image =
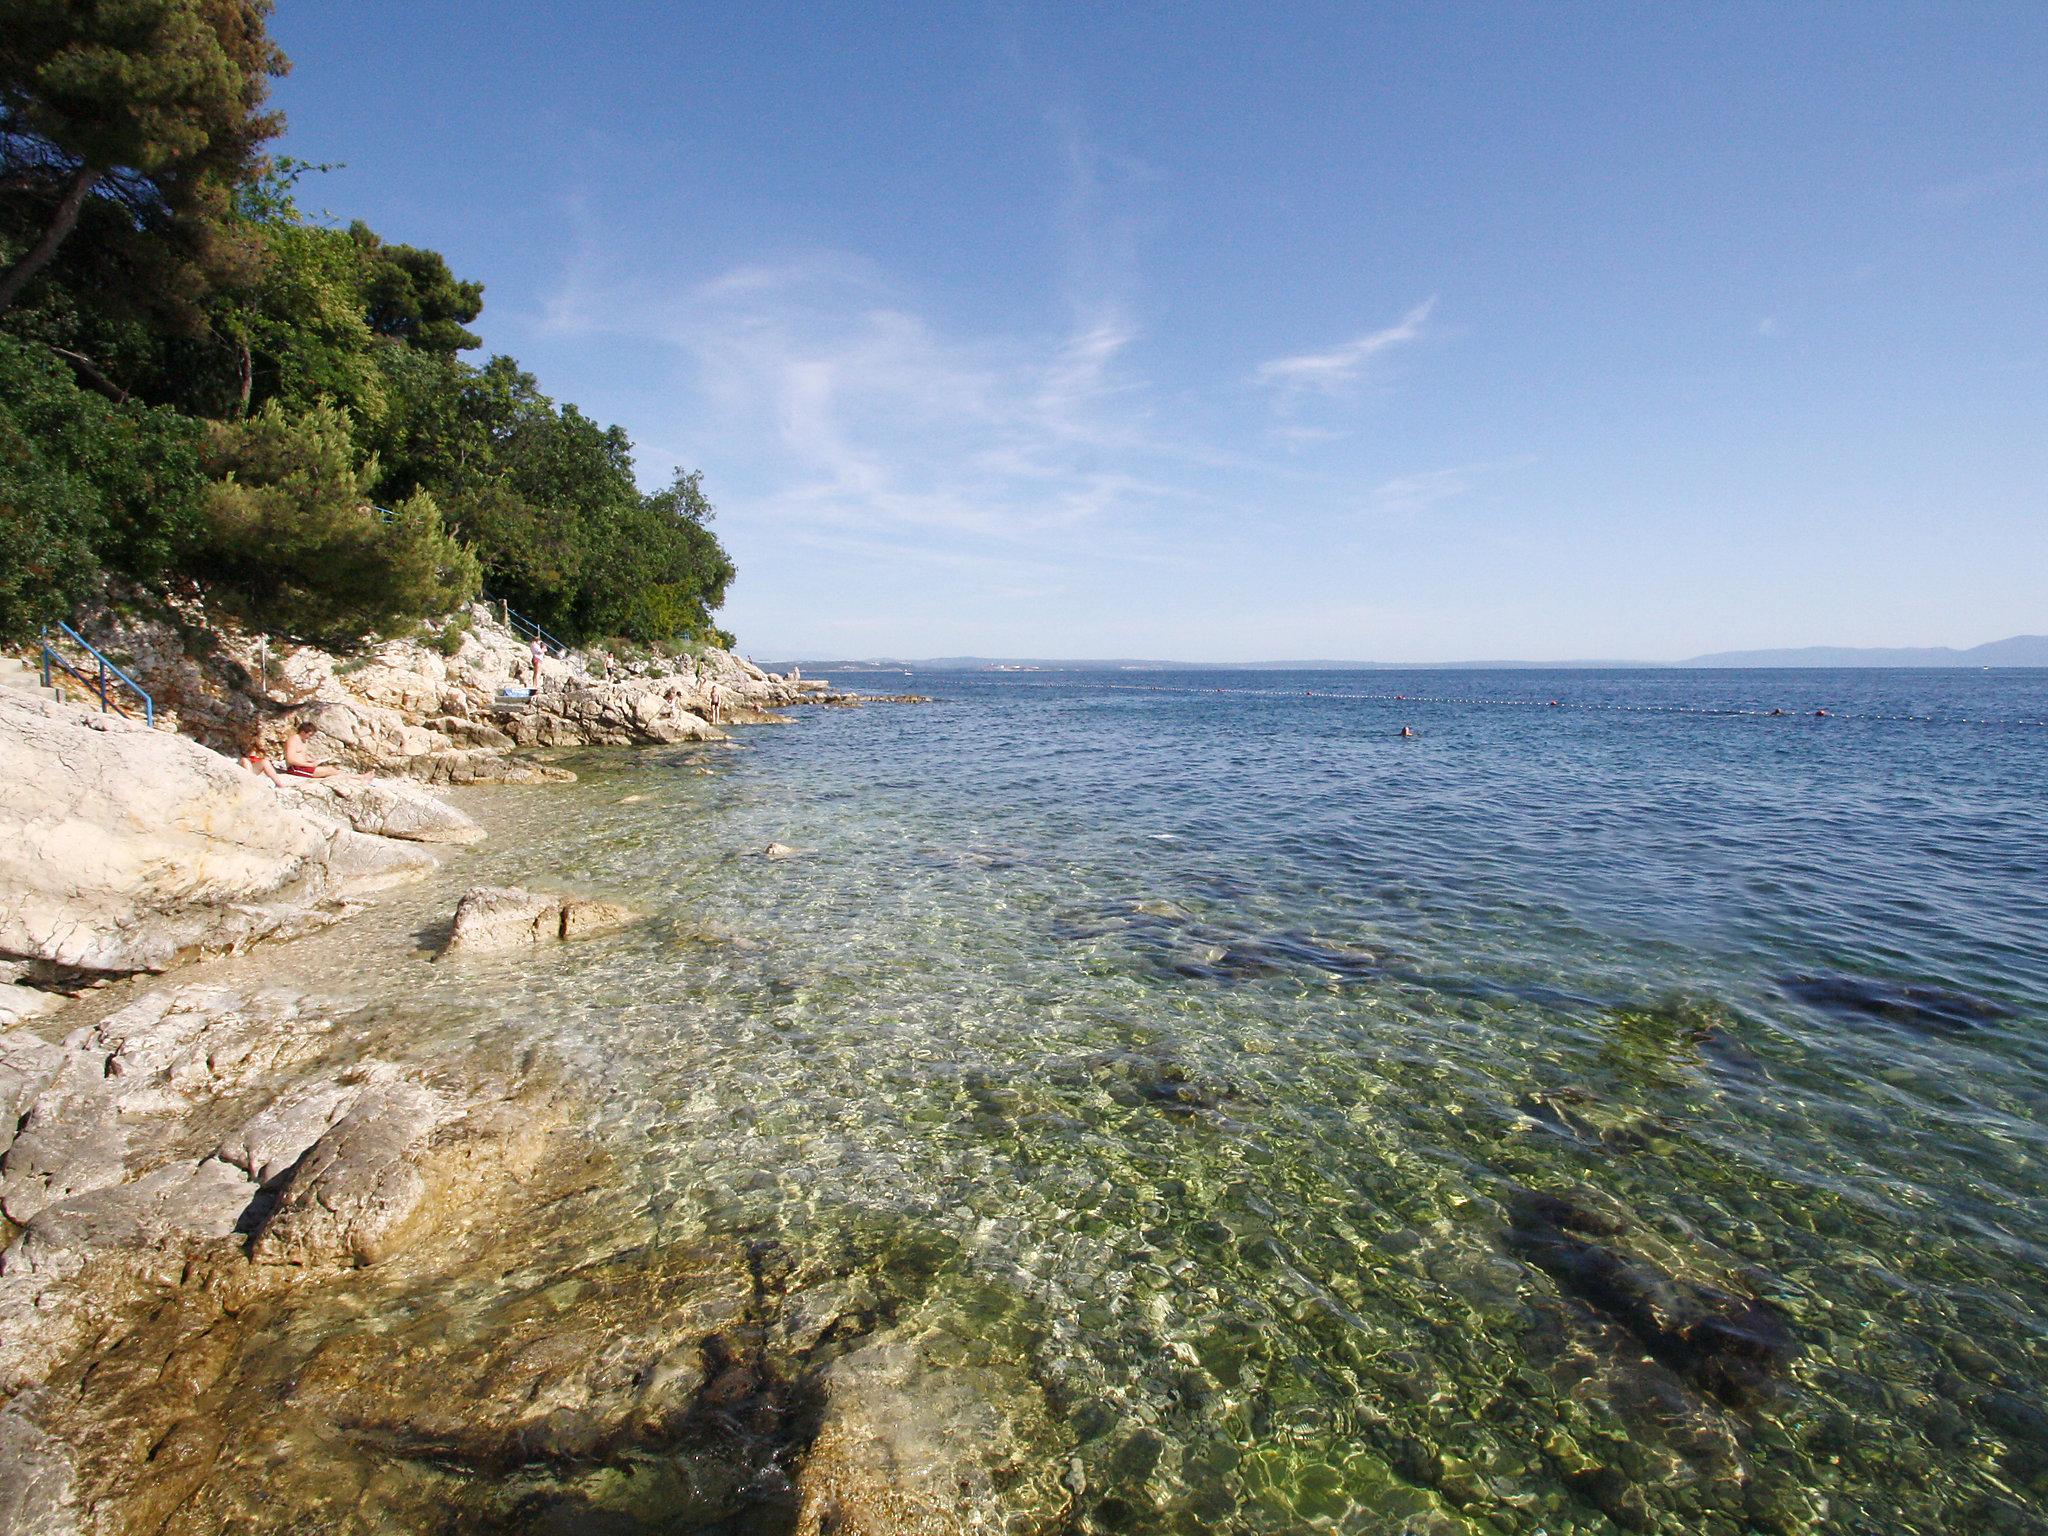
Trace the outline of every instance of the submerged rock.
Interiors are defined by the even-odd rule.
[[[1801,975],[1788,978],[1780,984],[1793,999],[1844,1017],[1871,1018],[1925,1032],[1961,1033],[2014,1017],[2014,1011],[2002,1003],[1938,986],[1902,983],[1873,978],[1836,975]]]
[[[1065,1514],[1073,1494],[1059,1479],[1070,1447],[1052,1419],[1040,1389],[1020,1369],[937,1360],[930,1337],[905,1331],[871,1340],[833,1363],[824,1373],[825,1415],[799,1473],[798,1536],[956,1536],[995,1529],[1021,1536],[1053,1530]]]
[[[1656,1359],[1706,1393],[1738,1407],[1749,1403],[1767,1391],[1776,1372],[1797,1352],[1798,1344],[1782,1314],[1762,1299],[1671,1275],[1650,1261],[1609,1241],[1629,1232],[1623,1219],[1556,1195],[1521,1190],[1509,1203],[1508,1248],[1550,1276],[1567,1293],[1624,1329]]]
[[[700,1394],[730,1352],[716,1341],[742,1327],[754,1292],[743,1255],[725,1248],[643,1247],[591,1260],[565,1273],[523,1279],[474,1306],[432,1309],[393,1332],[349,1331],[324,1346],[301,1375],[295,1396],[300,1406],[329,1418],[351,1435],[411,1457],[428,1457],[482,1472],[500,1472],[533,1462],[573,1463],[672,1445],[685,1435]]]

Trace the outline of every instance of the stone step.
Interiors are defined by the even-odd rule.
[[[36,695],[57,702],[65,702],[67,698],[65,691],[57,686],[44,687],[39,665],[15,656],[0,656],[0,686],[19,692]]]

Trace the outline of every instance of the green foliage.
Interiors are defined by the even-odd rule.
[[[264,225],[263,236],[267,257],[260,280],[239,304],[223,304],[215,331],[249,348],[250,405],[276,400],[289,412],[302,413],[324,400],[347,407],[354,416],[374,419],[384,412],[383,379],[364,312],[358,253],[347,235],[295,221]]]
[[[473,616],[466,609],[452,615],[442,623],[428,643],[443,657],[452,657],[458,653],[473,626]]]
[[[6,225],[14,259],[0,282],[0,308],[5,308],[74,231],[105,254],[123,252],[154,268],[159,286],[147,297],[167,308],[199,297],[212,273],[236,264],[230,227],[233,189],[256,169],[262,145],[283,128],[280,115],[261,111],[270,79],[289,65],[265,32],[270,0],[8,0],[0,14],[0,166],[9,189]]]
[[[287,66],[265,32],[270,0],[0,0],[0,342],[0,519],[0,623],[69,611],[98,588],[103,573],[196,578],[263,625],[339,643],[451,608],[479,585],[570,641],[611,633],[660,647],[717,638],[711,619],[734,575],[695,475],[643,496],[626,435],[550,398],[510,357],[468,364],[484,287],[457,277],[441,254],[306,217],[295,196],[309,165],[259,153],[282,123],[262,109],[268,78]],[[373,490],[394,510],[368,511]]]
[[[0,335],[0,635],[15,639],[41,623],[67,616],[99,587],[104,567],[141,580],[155,580],[184,557],[198,536],[202,477],[198,454],[199,424],[170,411],[135,404],[117,405],[76,387],[68,369],[43,348]]]
[[[207,527],[196,562],[215,593],[264,628],[330,644],[348,644],[367,631],[387,632],[467,602],[477,592],[479,573],[475,558],[446,530],[431,496],[417,491],[387,513],[370,504],[365,486],[376,477],[374,463],[357,468],[346,412],[325,404],[294,418],[273,401],[244,424],[214,424],[207,448],[207,467],[218,478],[207,494]]]
[[[400,244],[387,244],[359,220],[349,227],[348,238],[356,246],[368,327],[378,335],[394,338],[422,351],[448,356],[481,345],[481,338],[464,328],[482,312],[482,283],[456,280],[441,254]]]

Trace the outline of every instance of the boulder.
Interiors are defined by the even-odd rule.
[[[219,1144],[214,1156],[243,1171],[260,1186],[271,1187],[287,1176],[310,1148],[357,1103],[369,1085],[393,1080],[396,1072],[381,1063],[369,1063],[358,1073],[362,1080],[348,1083],[317,1079],[267,1105]]]
[[[689,741],[724,739],[722,734],[690,706],[697,702],[695,692],[672,678],[609,682],[571,675],[545,687],[528,709],[510,718],[505,729],[523,746],[667,744]]]
[[[637,919],[638,914],[621,904],[533,891],[520,887],[474,887],[459,900],[450,934],[436,959],[458,952],[495,953],[523,949],[621,927]]]
[[[389,779],[338,777],[314,780],[288,780],[289,786],[314,805],[337,816],[355,831],[407,841],[427,843],[471,843],[484,838],[484,831],[472,819],[416,785]]]
[[[639,914],[622,904],[586,899],[570,898],[563,901],[559,938],[567,940],[624,927],[637,920]]]
[[[201,952],[232,949],[305,922],[340,898],[425,872],[432,856],[410,845],[372,838],[309,814],[270,784],[191,741],[115,716],[94,714],[6,690],[0,692],[0,952],[90,972],[158,971]]]
[[[251,1257],[264,1264],[374,1263],[396,1249],[424,1202],[429,1188],[422,1163],[433,1135],[460,1113],[460,1107],[444,1095],[417,1083],[397,1082],[368,1091],[297,1161],[251,1247]]]

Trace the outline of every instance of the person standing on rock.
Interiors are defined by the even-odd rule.
[[[531,665],[532,691],[537,695],[540,688],[542,663],[545,653],[545,647],[541,638],[536,635],[532,640],[530,649]]]
[[[708,685],[707,691],[712,725],[717,726],[721,724],[722,698],[721,691],[717,682],[713,682]]]

